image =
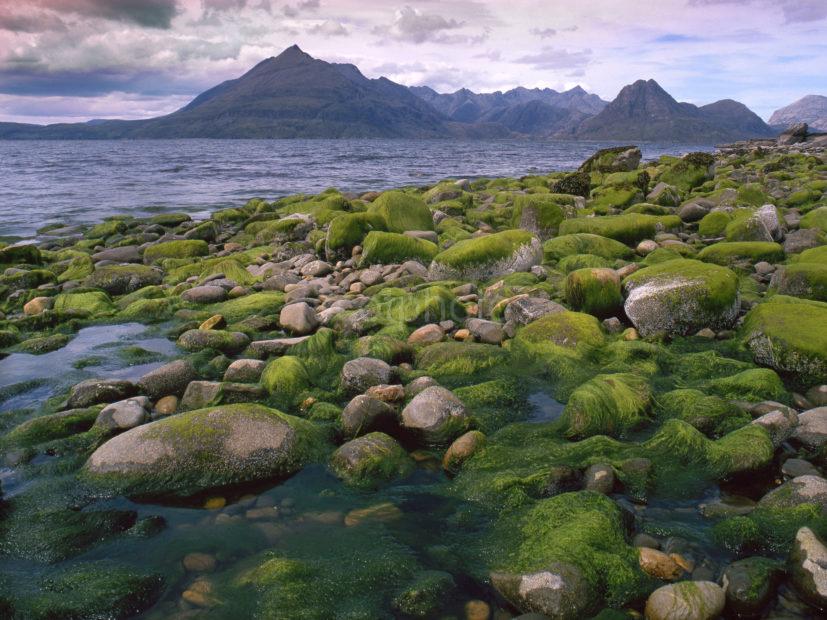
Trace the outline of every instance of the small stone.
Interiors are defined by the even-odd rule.
[[[372,386],[367,390],[366,395],[372,398],[388,403],[397,403],[405,400],[405,390],[402,385],[386,384],[384,385],[380,385]]]
[[[647,239],[642,241],[637,245],[636,250],[637,253],[643,256],[645,256],[658,249],[659,247],[658,243],[653,240]]]
[[[439,384],[433,377],[423,376],[415,379],[405,386],[405,396],[410,399],[428,387],[434,386],[438,386]]]
[[[489,620],[491,612],[490,606],[484,601],[474,599],[476,600],[470,600],[464,605],[465,616],[465,620]]]
[[[310,334],[318,327],[318,321],[315,311],[305,302],[300,302],[285,306],[281,311],[279,318],[279,322],[282,327],[287,330],[298,336]]]
[[[414,345],[426,345],[439,342],[445,337],[445,332],[442,327],[437,324],[427,324],[415,330],[410,335],[407,340],[408,343]]]
[[[256,521],[261,520],[270,520],[277,519],[279,515],[278,507],[273,506],[266,506],[262,507],[251,508],[245,512],[245,519]]]
[[[102,428],[113,430],[126,430],[137,427],[148,420],[148,416],[147,409],[149,405],[149,399],[144,396],[124,400],[108,405],[102,409],[97,418],[95,424]]]
[[[171,415],[175,413],[178,407],[178,397],[171,395],[165,396],[157,400],[154,407],[155,412],[160,415]]]
[[[220,509],[226,506],[226,498],[218,496],[216,497],[212,497],[207,499],[204,504],[204,509],[213,510]]]
[[[460,436],[449,446],[444,455],[442,462],[443,468],[447,471],[453,473],[457,471],[465,461],[476,453],[485,445],[486,437],[482,432],[476,430],[472,430]]]
[[[684,569],[676,563],[672,557],[659,550],[646,547],[641,547],[639,550],[639,563],[642,570],[648,574],[661,580],[672,581],[677,579],[683,574]]]
[[[470,330],[463,328],[456,331],[453,335],[454,340],[463,341],[470,339],[472,336]]]
[[[344,522],[347,527],[352,527],[367,522],[390,522],[399,519],[402,515],[402,511],[395,505],[389,502],[385,502],[361,509],[355,509],[349,512],[345,517]]]
[[[603,326],[606,331],[613,334],[622,332],[623,326],[620,320],[616,317],[610,317],[602,321]]]
[[[811,403],[813,407],[819,408],[827,405],[827,384],[820,384],[812,387],[806,391],[805,396],[807,400]]]
[[[467,330],[479,341],[488,344],[500,344],[504,338],[503,326],[499,323],[492,321],[481,319],[471,318],[466,323]]]
[[[636,329],[634,328],[628,328],[623,332],[622,336],[625,341],[637,341],[640,337]]]
[[[232,362],[224,373],[224,381],[240,383],[258,383],[262,373],[266,365],[266,361],[253,359],[240,359]]]
[[[588,467],[584,474],[584,489],[607,495],[612,492],[615,482],[615,476],[613,468],[609,465],[605,464],[596,464]]]
[[[223,329],[226,325],[226,321],[224,317],[220,314],[216,314],[207,319],[199,325],[199,329],[204,330]]]
[[[216,568],[217,562],[214,556],[209,554],[196,552],[187,554],[183,560],[183,566],[187,571],[192,572],[206,573],[211,572]]]
[[[361,394],[353,398],[343,409],[340,417],[343,434],[347,437],[356,437],[374,430],[391,426],[396,424],[396,411],[385,402],[365,394]]]
[[[181,294],[181,299],[187,302],[199,304],[204,304],[215,303],[223,301],[227,298],[227,292],[222,286],[208,285],[203,285],[192,288],[185,291]]]
[[[24,314],[28,316],[34,316],[40,314],[53,306],[54,298],[41,296],[40,297],[36,297],[27,302],[23,307]]]
[[[712,340],[716,338],[716,333],[710,328],[706,327],[696,332],[695,336],[698,337]]]

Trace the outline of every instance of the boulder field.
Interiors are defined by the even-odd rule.
[[[31,242],[0,246],[0,344],[5,354],[36,357],[65,349],[83,327],[143,322],[176,344],[176,353],[132,375],[88,373],[69,390],[2,414],[0,452],[5,464],[0,495],[0,568],[0,616],[13,618],[242,617],[273,618],[630,618],[703,620],[717,618],[818,617],[827,610],[827,154],[820,150],[742,146],[645,162],[633,145],[600,150],[577,170],[516,178],[447,180],[429,187],[352,194],[335,190],[248,202],[194,222],[188,214],[113,217],[94,226],[46,227]],[[24,381],[0,392],[4,402],[38,387]],[[132,351],[124,364],[145,364],[147,351]]]

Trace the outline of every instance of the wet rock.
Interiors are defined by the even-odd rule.
[[[587,616],[586,611],[592,604],[590,587],[580,569],[572,564],[556,562],[549,565],[546,570],[523,574],[491,573],[491,583],[500,594],[520,611],[526,613],[534,612],[560,620],[577,620]]]
[[[361,357],[349,361],[342,367],[340,379],[343,389],[350,394],[362,393],[372,386],[389,383],[392,374],[391,367],[385,362],[376,358]]]
[[[503,326],[499,323],[492,321],[474,318],[466,320],[466,325],[471,334],[479,341],[488,344],[500,344],[504,338]]]
[[[367,395],[356,395],[343,410],[341,416],[342,431],[346,437],[354,437],[381,428],[388,428],[396,424],[396,412],[393,407],[382,401]]]
[[[425,345],[440,342],[445,336],[445,331],[437,324],[432,323],[423,326],[413,331],[410,335],[407,340],[408,343],[414,345]]]
[[[124,380],[106,379],[89,379],[77,384],[71,389],[68,401],[68,409],[82,408],[101,403],[109,403],[121,400],[136,394],[137,388],[133,383]]]
[[[81,475],[87,482],[130,496],[159,495],[189,496],[204,490],[234,484],[291,475],[316,456],[325,447],[324,433],[311,423],[259,405],[230,405],[198,410],[163,418],[122,433],[104,443],[89,457]]]
[[[607,495],[611,493],[615,484],[615,477],[613,468],[609,465],[605,464],[596,464],[587,468],[583,475],[584,489]]]
[[[443,571],[429,570],[418,573],[413,582],[396,594],[393,600],[393,607],[405,615],[422,618],[435,616],[451,593],[455,586],[453,578],[449,573]]]
[[[185,569],[190,572],[203,573],[207,573],[211,572],[216,568],[217,564],[216,558],[212,555],[204,553],[194,552],[196,553],[189,553],[183,558],[182,563]]]
[[[180,405],[182,409],[187,410],[199,409],[207,406],[220,404],[222,393],[222,384],[219,382],[205,381],[192,381],[188,385],[181,400]]]
[[[751,557],[731,563],[724,571],[721,582],[726,598],[726,610],[738,618],[752,618],[761,617],[763,611],[775,594],[776,589],[783,575],[781,567],[778,562],[762,557]]]
[[[209,330],[193,329],[185,332],[180,336],[177,342],[178,346],[188,351],[202,351],[206,349],[211,349],[228,354],[235,354],[240,352],[246,348],[250,342],[250,338],[245,334],[241,332],[233,332],[218,330]]]
[[[792,436],[799,423],[799,416],[793,411],[787,408],[775,409],[763,415],[752,421],[752,424],[760,426],[766,429],[769,434],[774,447],[777,448],[785,441]]]
[[[827,384],[822,384],[814,386],[807,390],[805,395],[808,401],[816,408],[827,406]]]
[[[795,477],[763,496],[759,502],[760,507],[794,507],[806,503],[827,506],[827,480],[821,477],[809,475]]]
[[[285,329],[298,336],[306,335],[312,333],[318,326],[318,320],[315,312],[306,302],[301,302],[285,306],[281,311],[279,318],[280,325]]]
[[[224,381],[240,383],[258,383],[262,373],[266,365],[265,361],[253,359],[240,359],[232,362],[224,373]]]
[[[821,610],[827,610],[827,547],[815,534],[809,527],[803,527],[797,532],[789,558],[788,567],[791,581],[797,593],[809,604]]]
[[[428,387],[440,385],[433,377],[423,376],[415,379],[405,386],[405,394],[407,398],[412,398]]]
[[[196,373],[192,364],[187,360],[177,360],[156,369],[142,376],[138,382],[139,389],[151,398],[156,399],[169,395],[181,396],[189,383],[196,378]]]
[[[418,393],[403,410],[401,416],[402,426],[418,437],[427,444],[439,445],[448,443],[460,434],[467,430],[471,420],[463,403],[451,391],[439,386],[432,386]]]
[[[807,475],[817,476],[821,475],[818,469],[808,461],[797,458],[790,458],[785,461],[782,467],[782,474],[788,478],[794,478]]]
[[[484,447],[486,439],[485,435],[479,431],[473,430],[465,433],[452,442],[446,451],[442,459],[443,468],[450,473],[454,473],[459,470],[464,462]]]
[[[413,469],[413,462],[405,451],[395,439],[381,432],[373,432],[349,441],[336,450],[331,457],[330,466],[334,473],[348,484],[360,487],[375,488],[381,484],[406,475]]]
[[[795,439],[808,448],[812,450],[817,450],[827,443],[827,407],[818,407],[801,413],[798,417],[798,426],[795,430],[794,435]]]
[[[685,581],[678,583],[664,586],[654,591],[647,600],[644,613],[647,620],[714,620],[723,612],[725,605],[725,595],[723,589],[713,582],[705,581]]]
[[[215,303],[223,301],[227,298],[227,292],[222,286],[207,285],[194,287],[185,291],[181,294],[181,299],[189,303],[204,304]]]
[[[669,581],[677,580],[684,572],[683,568],[676,563],[674,559],[665,553],[656,549],[645,547],[639,548],[639,563],[642,570],[646,573],[658,579]]]
[[[525,297],[513,301],[506,306],[504,313],[505,320],[519,325],[525,325],[534,321],[548,314],[552,314],[565,311],[565,307],[560,304],[547,299],[535,297]]]
[[[95,425],[109,430],[127,430],[143,424],[149,419],[149,415],[148,411],[150,403],[149,399],[144,396],[140,396],[110,404],[103,408],[96,419]]]

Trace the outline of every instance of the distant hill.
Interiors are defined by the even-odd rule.
[[[744,105],[731,100],[724,100],[700,107],[687,103],[679,103],[654,80],[639,80],[622,89],[616,98],[599,113],[580,124],[572,133],[572,137],[583,139],[622,140],[666,140],[694,142],[724,141],[769,136],[775,133],[770,127]]]
[[[769,124],[780,129],[784,129],[793,124],[805,122],[813,129],[820,131],[827,131],[827,97],[819,95],[808,95],[793,103],[776,110],[769,119]]]
[[[168,115],[144,120],[103,120],[42,126],[0,122],[0,139],[271,138],[464,138],[547,137],[613,140],[666,140],[705,142],[771,135],[772,130],[743,105],[729,99],[700,107],[676,101],[652,80],[636,82],[624,88],[611,104],[579,87],[563,92],[547,89],[516,88],[505,92],[475,93],[466,89],[443,95],[427,87],[406,87],[384,78],[368,79],[354,65],[330,63],[313,58],[294,45],[275,57],[266,59],[240,77],[222,83],[198,95],[188,105]]]

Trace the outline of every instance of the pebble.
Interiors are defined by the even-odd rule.
[[[186,555],[183,559],[183,566],[187,571],[205,573],[212,572],[216,567],[217,563],[216,558],[212,555],[204,553],[194,552]]]

